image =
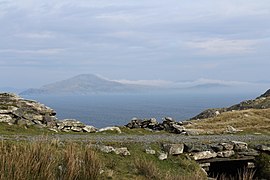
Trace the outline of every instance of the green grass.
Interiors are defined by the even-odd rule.
[[[0,123],[0,135],[40,135],[49,134],[53,134],[53,132],[45,128],[39,128],[32,126],[24,126],[14,125],[10,125],[6,123]]]
[[[160,150],[160,144],[156,143],[147,144],[147,145],[139,143],[123,143],[105,144],[108,145],[112,145],[115,147],[127,147],[132,155],[128,156],[123,156],[112,153],[107,154],[100,151],[93,146],[91,146],[82,142],[61,142],[57,139],[49,140],[45,138],[41,138],[40,140],[32,142],[26,141],[2,141],[0,144],[0,180],[5,179],[60,179],[117,179],[140,179],[144,180],[151,179],[165,180],[180,179],[202,179],[206,179],[206,177],[201,171],[199,166],[195,161],[189,160],[184,156],[171,156],[166,160],[162,161],[158,160],[158,155],[150,155],[145,153],[145,149],[150,147],[153,149]]]

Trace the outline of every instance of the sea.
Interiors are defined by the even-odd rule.
[[[162,122],[162,118],[167,117],[171,117],[178,121],[184,121],[198,114],[204,110],[210,108],[214,108],[227,107],[240,102],[244,100],[253,99],[256,97],[256,93],[173,93],[153,94],[150,93],[146,94],[106,94],[84,95],[71,95],[67,96],[59,95],[46,95],[22,96],[25,98],[35,100],[52,108],[57,112],[57,119],[76,119],[86,124],[94,126],[98,128],[110,126],[119,126],[127,124],[131,119],[135,117],[143,119],[155,118],[160,122]]]

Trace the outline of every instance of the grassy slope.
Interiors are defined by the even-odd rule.
[[[227,130],[226,129],[228,125],[232,126],[237,129],[242,130],[244,134],[253,133],[257,133],[270,134],[270,109],[251,109],[247,110],[237,111],[226,112],[219,115],[217,117],[199,120],[191,120],[192,124],[191,125],[187,125],[186,128],[203,130],[203,132],[217,133],[218,134],[222,133]]]

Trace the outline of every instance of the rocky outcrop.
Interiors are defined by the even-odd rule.
[[[57,120],[56,116],[56,112],[52,109],[36,101],[24,99],[14,94],[8,93],[0,93],[0,122],[7,123],[11,125],[15,124],[23,126],[35,126],[41,128],[47,128],[52,131],[57,132],[61,131],[66,132],[87,132],[89,133],[98,131],[95,127],[87,125],[79,121],[72,119]]]
[[[270,108],[270,89],[263,94],[257,98],[253,100],[248,100],[241,102],[240,103],[227,108],[222,108],[208,109],[204,111],[196,116],[191,118],[191,120],[196,120],[210,118],[215,117],[219,115],[224,112],[232,111],[236,111],[250,109],[263,109]]]
[[[186,129],[183,125],[186,125],[190,123],[191,122],[178,122],[173,119],[174,118],[169,117],[165,117],[164,119],[163,117],[163,122],[161,123],[158,122],[155,118],[145,119],[144,120],[136,118],[133,118],[125,127],[132,129],[136,128],[140,128],[149,129],[155,131],[159,131],[163,130],[172,133],[180,134],[193,135],[197,135],[200,133],[190,130]]]
[[[77,120],[73,119],[63,119],[65,120],[57,121],[56,126],[57,129],[61,131],[68,132],[86,132],[90,133],[95,132],[98,130],[93,126],[85,125],[85,124]]]
[[[56,116],[55,118],[56,113],[54,110],[36,101],[24,99],[14,94],[8,93],[0,93],[0,122],[5,122],[11,124],[25,125],[27,126],[34,125],[40,127],[54,127],[56,124]]]
[[[263,94],[258,98],[266,97],[270,97],[270,89],[268,90]]]

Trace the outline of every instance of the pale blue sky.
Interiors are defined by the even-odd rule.
[[[55,0],[51,1],[39,0],[0,0],[0,66],[1,86],[26,87],[38,87],[44,84],[63,79],[79,74],[86,73],[98,74],[111,79],[180,81],[202,79],[211,79],[229,81],[269,81],[270,73],[270,0],[264,0],[176,0],[63,0]]]

